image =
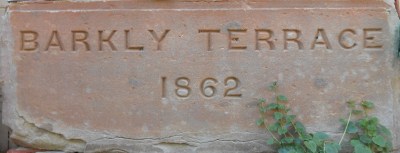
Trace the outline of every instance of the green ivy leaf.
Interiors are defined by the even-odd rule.
[[[326,133],[320,132],[316,132],[314,135],[314,137],[318,138],[320,140],[325,140],[329,138],[329,137]]]
[[[266,99],[265,98],[261,98],[257,101],[260,103],[265,103],[266,101]]]
[[[297,121],[295,124],[296,132],[297,132],[301,133],[305,131],[305,127],[301,122]]]
[[[286,147],[283,147],[278,149],[278,153],[289,153],[290,149],[289,151]]]
[[[282,147],[278,149],[278,153],[299,153],[297,152],[296,152],[295,148],[292,146],[284,146],[286,147]]]
[[[276,132],[280,126],[279,123],[275,123],[273,124],[268,126],[268,129],[273,132]]]
[[[365,144],[370,144],[372,142],[371,138],[366,135],[365,136],[364,134],[360,136],[360,141],[364,143]]]
[[[366,128],[366,127],[369,123],[367,122],[369,122],[367,118],[363,118],[358,121],[358,122],[361,127]]]
[[[283,138],[281,141],[282,143],[289,144],[293,143],[294,139],[290,137],[285,137],[287,138]]]
[[[370,148],[362,143],[358,140],[353,140],[352,139],[351,144],[354,148],[354,153],[373,153]]]
[[[371,131],[375,131],[379,128],[378,127],[377,128],[375,124],[371,124],[371,123],[367,125],[367,130]]]
[[[355,123],[351,121],[350,121],[347,128],[347,133],[354,134],[352,133],[357,133],[358,131],[358,129]]]
[[[307,148],[313,153],[315,153],[317,150],[317,144],[313,141],[305,141],[304,143]]]
[[[263,118],[259,118],[256,122],[257,125],[260,126],[264,124],[264,119]]]
[[[277,105],[276,109],[281,110],[285,110],[286,108],[286,106],[281,104],[277,104]]]
[[[379,120],[377,117],[370,117],[370,121],[369,119],[370,124],[375,125],[373,126],[378,126]]]
[[[300,138],[296,138],[298,137],[294,138],[294,141],[295,145],[300,146],[298,145],[302,144],[302,139]]]
[[[284,102],[288,101],[287,97],[284,95],[279,95],[275,98],[279,101],[283,101]]]
[[[263,113],[267,112],[267,108],[265,107],[260,106],[259,109],[259,111]]]
[[[386,136],[390,137],[392,135],[389,129],[388,129],[384,126],[380,124],[378,126],[380,131]]]
[[[325,153],[339,153],[340,148],[341,148],[339,144],[337,143],[329,143],[325,145]]]
[[[322,132],[318,132],[313,134],[311,135],[313,135],[312,140],[317,144],[315,145],[319,146],[323,145],[324,142],[322,141],[328,138],[330,137],[326,134]]]
[[[386,142],[385,138],[380,135],[378,135],[374,137],[373,136],[372,140],[374,143],[381,147],[385,147],[387,142]]]
[[[279,135],[283,135],[287,133],[288,131],[288,129],[286,128],[280,127],[282,128],[278,128],[278,133]]]
[[[376,131],[367,131],[367,135],[371,137],[375,137],[377,135]]]
[[[356,140],[351,140],[350,143],[352,146],[363,145],[361,142],[362,141]]]
[[[284,102],[288,101],[287,97],[283,95],[278,95],[277,98],[278,101],[283,101]]]
[[[311,140],[313,138],[310,134],[306,134],[302,136],[303,140]]]
[[[286,121],[290,123],[292,123],[296,117],[296,115],[289,115],[287,116],[286,117]]]
[[[278,112],[274,112],[273,116],[275,120],[279,120],[282,119],[283,115],[282,113]]]
[[[300,153],[295,150],[291,150],[287,153]]]
[[[355,146],[354,149],[354,153],[373,153],[368,147],[364,146]]]
[[[269,138],[271,139],[268,139],[267,143],[268,145],[272,145],[275,144],[275,140],[273,138]]]
[[[278,105],[275,103],[271,103],[269,104],[268,104],[266,108],[268,109],[266,110],[272,110],[277,109]]]
[[[356,115],[362,114],[364,112],[362,110],[358,110],[354,109],[356,110],[352,110],[352,113]]]
[[[370,109],[374,108],[374,104],[372,102],[368,101],[362,101],[361,103],[362,107],[366,109]]]

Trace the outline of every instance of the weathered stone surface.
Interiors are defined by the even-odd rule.
[[[2,124],[0,124],[0,152],[6,152],[9,148],[14,147],[13,143],[9,141],[9,131],[10,129],[6,126]],[[0,28],[3,28],[5,17],[4,15],[6,11],[7,3],[6,1],[0,1]],[[2,94],[0,94],[0,123],[2,121],[2,117],[1,112],[3,103]],[[0,89],[1,89],[3,84],[1,80],[0,85]],[[0,40],[0,44],[4,44],[4,42]],[[1,53],[3,49],[0,46],[0,51]],[[5,45],[0,45],[3,46]]]
[[[393,15],[395,11],[381,1],[326,1],[322,2],[298,1],[285,2],[260,0],[203,2],[183,1],[135,1],[73,3],[69,2],[50,2],[14,4],[9,9],[7,27],[2,37],[7,41],[1,60],[2,72],[4,80],[5,106],[3,112],[6,124],[14,130],[12,137],[20,144],[41,149],[96,152],[262,152],[271,149],[264,143],[268,136],[263,130],[254,124],[258,114],[256,99],[271,94],[266,90],[269,83],[276,80],[280,82],[282,92],[288,95],[293,112],[312,130],[322,130],[338,136],[340,130],[338,118],[346,116],[345,101],[367,99],[377,103],[376,115],[393,131],[395,142],[399,142],[399,88],[397,47]]]
[[[6,8],[4,7],[8,6],[8,2],[5,0],[1,1],[0,2],[0,7],[2,8]],[[3,10],[2,12],[4,12]]]
[[[37,151],[37,150],[23,149],[11,149],[6,152],[8,153],[36,153]]]

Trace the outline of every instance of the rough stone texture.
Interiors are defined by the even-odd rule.
[[[1,8],[5,8],[8,4],[7,0],[3,0],[1,1],[0,2],[0,6]],[[4,12],[3,10],[2,12]]]
[[[94,152],[267,152],[271,149],[264,143],[268,136],[263,130],[254,124],[259,115],[255,99],[271,95],[266,88],[271,81],[279,80],[282,91],[288,95],[293,112],[312,130],[322,130],[334,135],[340,135],[339,117],[346,117],[345,101],[366,99],[377,102],[376,114],[393,132],[394,144],[399,144],[400,81],[398,75],[399,68],[397,44],[397,18],[393,9],[381,1],[292,1],[288,2],[255,0],[239,1],[228,0],[211,2],[198,1],[162,1],[134,0],[136,1],[75,3],[67,2],[16,3],[11,5],[2,35],[5,50],[1,54],[1,69],[4,81],[5,102],[3,111],[4,123],[13,129],[12,137],[18,144],[41,149]]]
[[[9,148],[15,146],[9,140],[8,135],[9,137],[9,128],[6,126],[2,124],[0,124],[0,152],[6,152]],[[0,1],[0,28],[3,28],[4,23],[3,22],[5,18],[4,15],[6,10],[7,4],[7,2],[5,1]],[[0,113],[2,109],[3,98],[2,100],[2,95],[0,92]],[[2,80],[0,83],[0,88],[2,88],[3,82],[2,84]],[[0,40],[0,44],[4,44],[3,41]],[[0,115],[0,123],[2,120],[2,116]],[[0,48],[0,51],[2,51],[2,48]]]
[[[8,128],[2,124],[0,124],[0,152],[6,152],[8,148]],[[5,14],[2,12],[5,12],[4,4],[3,3],[5,2],[0,2],[0,15],[1,17]],[[2,104],[3,100],[1,98],[0,100],[0,109],[2,109]],[[0,25],[3,25],[3,19],[4,18],[0,18]],[[2,116],[0,114],[0,121],[2,120]],[[0,84],[1,87],[3,85],[1,84]]]
[[[29,150],[23,149],[25,150],[15,149],[11,149],[6,152],[8,153],[35,153],[38,151],[34,150]]]

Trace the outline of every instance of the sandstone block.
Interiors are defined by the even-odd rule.
[[[11,149],[6,152],[8,153],[37,153],[38,151],[38,150],[24,149]]]
[[[4,84],[5,101],[3,110],[4,122],[14,130],[12,136],[18,144],[39,149],[90,152],[259,152],[272,151],[265,141],[269,136],[254,121],[259,117],[256,99],[270,95],[267,88],[271,81],[280,81],[281,91],[287,95],[294,113],[305,123],[309,130],[322,130],[336,136],[341,131],[338,119],[347,115],[345,104],[348,99],[373,101],[378,105],[375,114],[392,130],[395,143],[399,142],[399,62],[395,30],[394,10],[382,1],[265,1],[261,0],[195,1],[163,1],[133,0],[135,1],[17,3],[10,6],[2,37],[5,42],[1,56],[1,68]]]
[[[8,4],[7,0],[4,0],[0,1],[0,8],[5,8]]]

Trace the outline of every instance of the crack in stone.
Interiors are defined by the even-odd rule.
[[[110,150],[120,149],[117,151],[130,152],[139,152],[143,151],[146,152],[148,151],[160,153],[188,152],[197,152],[201,150],[208,150],[212,152],[213,149],[220,149],[224,148],[229,150],[230,149],[237,151],[235,147],[242,148],[252,148],[250,149],[258,148],[256,152],[262,152],[261,150],[266,149],[266,144],[264,144],[265,140],[260,138],[260,139],[243,140],[233,139],[230,140],[226,139],[216,138],[212,140],[204,141],[197,141],[185,140],[181,141],[167,140],[161,140],[158,138],[154,138],[136,139],[120,137],[113,138],[105,138],[96,140],[96,142],[89,142],[85,152],[93,153],[97,153],[110,152]],[[175,135],[168,138],[179,137]],[[146,142],[146,140],[155,141],[153,142]]]
[[[147,141],[145,140],[155,141],[155,143],[174,143],[182,144],[180,143],[197,144],[204,144],[218,142],[218,141],[223,142],[243,143],[245,143],[259,141],[264,141],[264,139],[252,139],[248,140],[230,139],[214,138],[211,140],[204,141],[196,140],[195,141],[191,140],[184,140],[185,142],[174,141],[168,140],[169,138],[178,137],[184,137],[181,139],[185,139],[185,137],[183,136],[175,135],[173,136],[166,137],[160,138],[138,138],[140,139],[121,137],[112,137],[96,139],[96,140],[90,142],[88,143],[93,143],[105,140],[118,140],[137,141]]]
[[[86,142],[81,139],[68,139],[62,134],[53,132],[43,128],[39,127],[32,122],[30,122],[16,110],[15,110],[21,122],[19,122],[18,129],[14,129],[11,135],[11,139],[13,139],[17,144],[28,147],[33,148],[48,150],[61,150],[69,152],[82,152],[86,146]]]

